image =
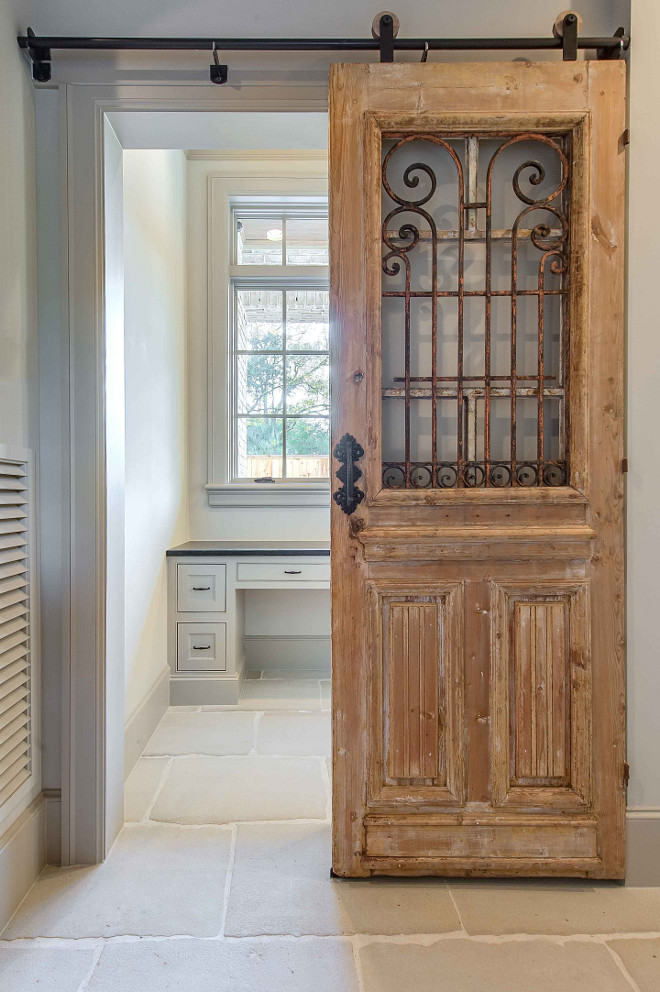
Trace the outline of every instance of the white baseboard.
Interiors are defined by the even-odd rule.
[[[4,928],[46,863],[46,802],[43,796],[39,795],[7,830],[0,838],[0,931]]]
[[[170,675],[170,669],[167,665],[162,671],[150,690],[126,723],[124,732],[125,744],[124,772],[126,779],[142,754],[147,743],[166,711],[170,703],[170,691],[169,687]]]
[[[634,887],[660,886],[660,808],[632,808],[627,811],[626,820],[626,885]]]
[[[61,818],[62,814],[61,789],[43,789],[43,794],[46,804],[46,852],[47,864],[58,866],[62,864],[62,827]]]
[[[248,670],[289,669],[317,669],[320,675],[329,677],[331,664],[331,639],[329,635],[298,635],[292,636],[246,635],[245,639]]]
[[[245,660],[245,654],[242,655],[236,675],[219,677],[203,676],[192,676],[188,677],[178,674],[170,679],[170,705],[235,705],[238,701],[247,670]]]

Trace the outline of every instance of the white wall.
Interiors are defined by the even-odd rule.
[[[36,448],[38,428],[37,377],[36,160],[35,100],[28,69],[18,51],[15,38],[32,16],[33,4],[16,0],[4,0],[0,6],[0,132],[3,136],[0,157],[0,390],[0,443]]]
[[[628,254],[628,452],[630,469],[627,479],[627,553],[628,735],[631,772],[629,803],[634,807],[649,810],[660,818],[660,747],[658,735],[658,713],[660,709],[660,645],[657,623],[660,601],[657,566],[660,561],[660,465],[657,459],[657,427],[660,416],[660,320],[658,316],[656,285],[660,259],[660,206],[650,192],[660,159],[660,136],[657,105],[660,80],[656,43],[660,37],[660,7],[655,0],[633,0],[634,57],[630,62],[629,231]]]
[[[166,586],[165,549],[188,539],[185,270],[186,266],[185,157],[181,151],[124,151],[124,222],[126,421],[125,507],[126,567],[125,637],[126,717],[128,721],[160,677],[166,665]]]

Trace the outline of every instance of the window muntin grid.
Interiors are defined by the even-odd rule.
[[[324,480],[329,478],[329,398],[328,289],[324,286],[297,286],[282,281],[277,288],[234,284],[233,411],[234,477],[240,480],[269,479]],[[249,330],[250,322],[259,329],[255,334]]]

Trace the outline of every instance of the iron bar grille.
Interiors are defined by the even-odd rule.
[[[383,483],[386,488],[552,487],[567,484],[568,352],[569,324],[571,135],[527,133],[425,134],[386,133],[383,144],[382,179],[383,220],[382,225]]]

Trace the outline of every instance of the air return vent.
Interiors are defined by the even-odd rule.
[[[29,535],[28,531],[30,495],[28,461],[0,457],[0,810],[30,777],[32,758],[31,721],[31,616]]]

